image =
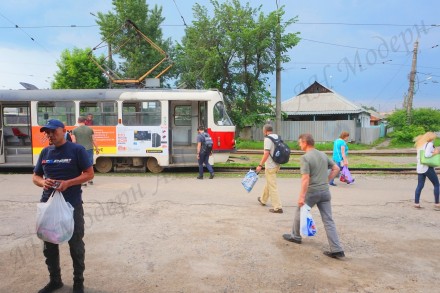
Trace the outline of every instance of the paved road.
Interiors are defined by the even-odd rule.
[[[298,245],[284,241],[280,235],[290,231],[299,185],[299,178],[280,178],[278,183],[285,214],[272,214],[267,211],[271,206],[261,207],[256,200],[265,183],[262,177],[251,193],[246,193],[240,183],[242,175],[232,179],[217,177],[213,180],[196,180],[195,175],[190,178],[161,175],[131,176],[114,174],[110,176],[96,176],[94,185],[84,189],[86,220],[86,292],[319,292],[433,292],[438,289],[440,265],[440,213],[432,209],[432,188],[428,182],[422,196],[423,210],[412,209],[412,197],[416,182],[416,176],[398,177],[358,176],[354,185],[340,185],[332,189],[334,217],[347,257],[343,262],[327,258],[321,254],[328,246],[323,227],[316,207],[312,211],[318,226],[318,235]],[[32,185],[30,175],[4,175],[0,176],[0,276],[0,292],[33,292],[46,283],[48,277],[41,251],[42,245],[34,233],[35,213],[40,189]],[[64,288],[56,292],[71,292],[71,263],[67,245],[61,245],[61,254]]]

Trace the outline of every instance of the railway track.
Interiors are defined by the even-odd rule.
[[[353,174],[368,174],[401,175],[405,175],[416,174],[415,168],[350,168],[350,172]],[[251,168],[247,167],[215,167],[216,174],[227,173],[245,174]],[[299,167],[281,167],[279,174],[300,174]]]
[[[394,150],[350,150],[349,154],[352,155],[378,156],[416,156],[417,153],[415,149],[407,149],[401,150],[398,149]],[[254,150],[249,149],[245,150],[238,150],[232,154],[236,155],[252,155],[263,154],[263,150]],[[301,155],[305,153],[303,151],[295,150],[291,150],[291,155]],[[331,155],[333,151],[322,151],[327,154]]]

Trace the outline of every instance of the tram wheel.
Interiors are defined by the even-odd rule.
[[[100,157],[96,159],[95,169],[100,173],[107,173],[111,171],[113,167],[113,162],[111,158],[105,157]]]
[[[146,162],[147,168],[148,170],[153,173],[158,173],[162,172],[164,168],[158,164],[158,163],[157,159],[153,157],[149,157],[147,160],[147,164]]]

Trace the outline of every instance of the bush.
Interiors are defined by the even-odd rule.
[[[408,126],[403,126],[400,130],[394,131],[394,132],[390,134],[391,140],[392,138],[391,142],[395,144],[404,143],[408,143],[412,142],[415,137],[417,136],[425,133],[425,128],[424,130],[423,126],[410,125]]]

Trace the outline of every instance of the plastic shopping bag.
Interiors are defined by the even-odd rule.
[[[56,244],[59,244],[67,241],[71,239],[74,229],[73,208],[70,203],[66,202],[61,192],[55,190],[46,203],[37,203],[37,217],[36,228],[37,236],[44,241]]]
[[[258,175],[255,171],[251,170],[249,170],[249,171],[245,176],[242,181],[242,184],[246,191],[249,192],[252,190],[254,186],[258,179]]]
[[[311,208],[311,207],[306,204],[304,204],[300,209],[300,232],[302,236],[308,237],[316,235],[317,231],[315,223],[310,212]]]
[[[344,183],[350,184],[354,182],[355,181],[353,177],[352,177],[350,172],[347,166],[343,166],[341,171],[340,180],[342,182],[346,182]]]

